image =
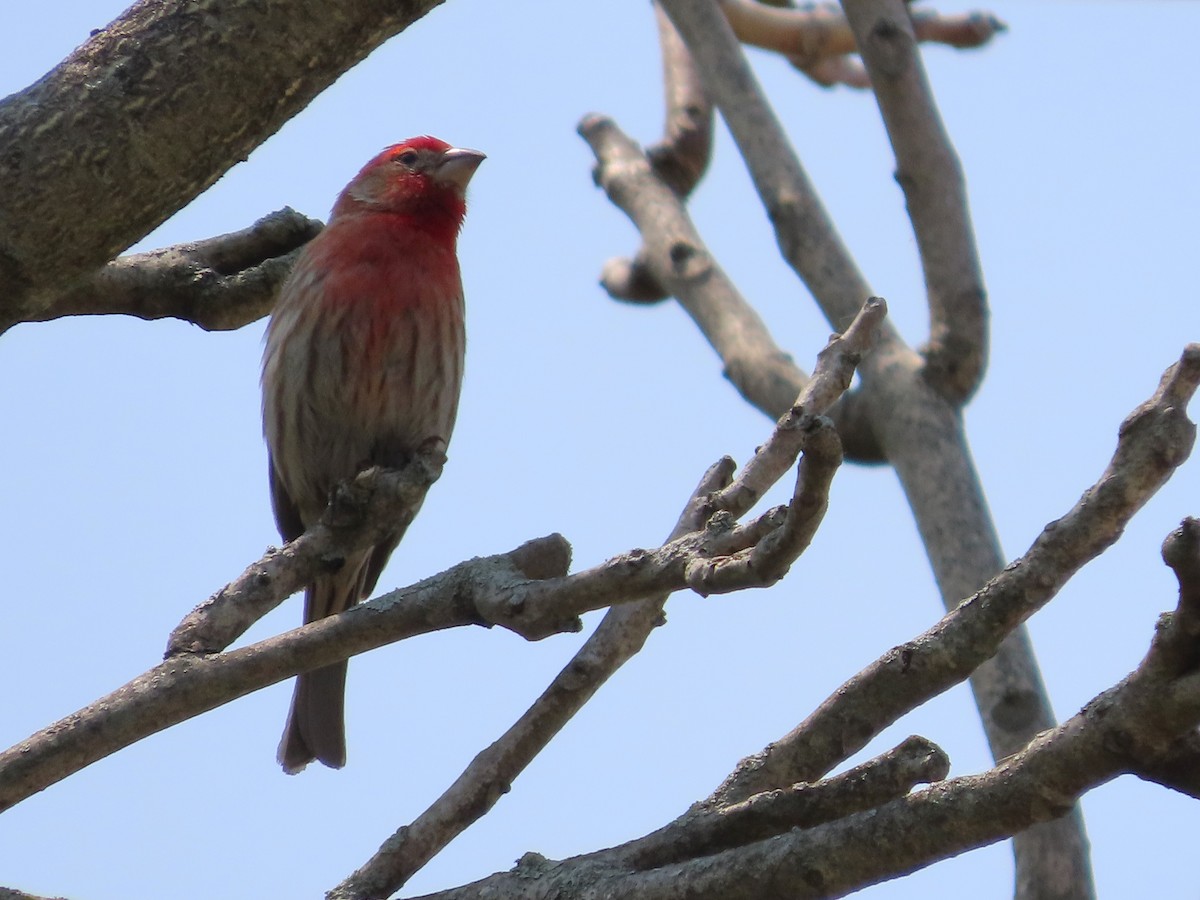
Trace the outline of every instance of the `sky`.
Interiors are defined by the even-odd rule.
[[[772,426],[722,379],[720,363],[676,304],[639,308],[612,302],[597,284],[604,260],[636,250],[637,232],[592,183],[590,151],[573,130],[583,114],[603,111],[645,145],[661,135],[661,76],[649,3],[589,5],[451,0],[362,62],[210,189],[132,249],[146,249],[233,231],[284,205],[324,219],[338,190],[381,146],[424,132],[489,154],[473,182],[460,251],[468,304],[467,378],[448,466],[379,584],[387,590],[556,530],[572,541],[576,569],[665,537],[701,472],[724,453],[744,463]],[[1118,426],[1200,331],[1194,272],[1200,121],[1194,105],[1200,3],[996,3],[1011,29],[983,51],[926,50],[928,73],[965,170],[991,304],[993,346],[986,380],[965,413],[969,438],[1007,557],[1015,558],[1099,476],[1113,451]],[[263,323],[217,335],[180,322],[81,318],[18,326],[0,338],[0,468],[7,600],[0,607],[0,744],[7,747],[155,666],[175,623],[277,541],[267,494],[258,379]],[[283,776],[273,757],[292,687],[281,683],[120,751],[0,816],[0,885],[66,898],[321,896],[436,798],[477,752],[506,730],[580,646],[583,634],[530,643],[502,630],[469,629],[418,638],[355,659],[349,668],[347,768]],[[665,626],[566,728],[495,808],[407,884],[406,897],[503,871],[529,849],[557,859],[646,834],[710,793],[740,759],[787,732],[856,670],[936,622],[942,611],[911,517],[891,470],[846,466],[835,479],[828,516],[811,547],[775,589],[708,598],[676,594]],[[886,138],[870,94],[815,88],[781,60],[753,50],[751,59],[844,238],[906,339],[918,345],[928,329],[920,270]],[[1057,714],[1066,717],[1136,667],[1160,613],[1175,606],[1176,582],[1159,558],[1160,541],[1186,515],[1200,515],[1200,461],[1192,461],[1151,501],[1108,555],[1089,565],[1029,624]],[[713,166],[689,207],[710,249],[796,360],[808,369],[830,330],[779,254],[738,154],[719,126]],[[1200,803],[1125,777],[1088,794],[1083,802],[1100,896],[1195,897],[1193,850]],[[0,95],[26,87],[124,9],[121,0],[0,6]],[[871,899],[1011,896],[1011,852],[1001,843],[861,893]],[[960,686],[897,723],[856,760],[920,733],[946,749],[956,776],[991,765],[968,691]],[[299,597],[257,623],[242,645],[299,625]]]

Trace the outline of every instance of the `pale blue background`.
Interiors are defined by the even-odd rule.
[[[718,361],[676,305],[637,309],[611,302],[596,285],[602,261],[637,247],[634,230],[590,182],[591,155],[573,129],[587,111],[607,112],[645,144],[661,133],[659,66],[650,4],[450,1],[355,69],[212,189],[139,245],[147,248],[235,230],[283,204],[323,218],[340,186],[381,146],[422,131],[486,151],[461,244],[469,309],[468,375],[450,464],[380,584],[387,589],[557,529],[573,541],[578,567],[663,538],[701,471],[725,452],[745,461],[770,428],[722,379]],[[987,382],[967,412],[971,440],[1008,556],[1016,556],[1098,476],[1113,449],[1117,426],[1199,331],[1194,270],[1200,139],[1195,106],[1197,3],[997,3],[1013,30],[981,53],[931,48],[926,59],[945,119],[964,161],[992,303],[994,346]],[[214,336],[182,323],[90,318],[18,327],[0,339],[4,599],[0,619],[0,742],[7,746],[155,665],[173,624],[277,540],[267,501],[257,382],[262,324]],[[470,629],[408,642],[354,661],[349,684],[350,766],[285,778],[272,759],[291,687],[282,684],[137,744],[0,816],[0,884],[74,899],[320,896],[420,811],[519,714],[581,643],[574,635],[530,645],[505,632]],[[446,887],[508,867],[526,849],[557,858],[644,834],[707,794],[740,759],[791,728],[849,674],[935,621],[941,610],[909,514],[890,470],[847,467],[838,477],[828,518],[811,549],[779,588],[705,600],[680,594],[669,605],[670,621],[522,777],[499,806],[408,885],[408,894]],[[926,335],[922,284],[885,137],[870,95],[815,88],[780,60],[755,52],[752,58],[850,247],[910,342]],[[1067,716],[1138,664],[1159,611],[1174,606],[1175,582],[1158,558],[1160,541],[1182,516],[1200,514],[1200,463],[1190,463],[1132,524],[1122,542],[1030,622],[1058,714]],[[1200,804],[1126,778],[1088,795],[1085,804],[1101,896],[1195,897],[1193,854]],[[829,331],[778,254],[734,147],[722,129],[712,170],[691,207],[710,248],[806,368]],[[0,7],[0,94],[24,88],[122,10],[123,0]],[[1009,897],[1011,856],[1001,844],[865,893],[872,898]],[[975,711],[961,687],[906,719],[870,748],[876,753],[912,732],[940,742],[961,774],[989,766]],[[295,599],[253,629],[249,641],[295,626],[301,615]]]

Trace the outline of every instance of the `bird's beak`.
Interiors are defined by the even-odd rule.
[[[443,152],[441,161],[438,165],[435,175],[437,181],[454,185],[460,190],[465,190],[471,178],[482,161],[486,158],[485,154],[477,150],[462,148],[451,148]]]

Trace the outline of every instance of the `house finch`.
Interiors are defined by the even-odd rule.
[[[272,506],[282,538],[292,541],[321,516],[333,486],[372,465],[402,467],[415,449],[432,439],[448,442],[456,418],[465,349],[463,294],[455,243],[465,215],[465,188],[485,154],[424,136],[391,146],[370,161],[339,195],[326,228],[304,248],[282,290],[267,329],[262,378],[264,432],[268,449]],[[344,694],[346,661],[298,676],[278,759],[287,773],[298,772],[314,759],[335,768],[345,765]],[[349,556],[336,572],[321,575],[305,590],[305,624],[343,611],[369,595],[404,530],[406,522],[375,547]]]

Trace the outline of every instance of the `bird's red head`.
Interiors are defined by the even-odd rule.
[[[388,147],[367,163],[341,194],[332,210],[334,216],[366,211],[388,212],[453,222],[455,229],[459,226],[465,213],[465,193],[467,185],[485,155],[481,151],[454,147],[432,136],[418,136]]]

